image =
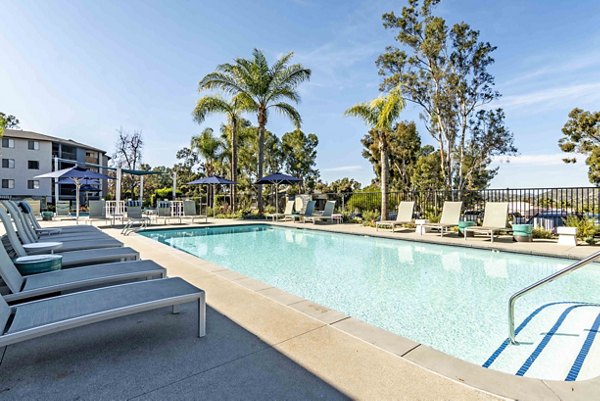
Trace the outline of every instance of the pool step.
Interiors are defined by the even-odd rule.
[[[558,302],[541,306],[523,321],[517,329],[517,335],[518,345],[508,345],[508,339],[504,341],[483,366],[523,376],[557,380],[582,380],[600,375],[600,341],[596,335],[600,322],[600,305],[594,304],[566,302]]]

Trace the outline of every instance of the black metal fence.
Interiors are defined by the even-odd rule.
[[[475,220],[481,216],[486,202],[502,201],[509,203],[509,211],[513,220],[526,222],[540,219],[533,222],[540,226],[552,226],[561,225],[559,220],[571,215],[591,217],[600,226],[600,187],[566,187],[564,188],[544,188],[496,189],[453,191],[436,190],[420,191],[405,191],[388,193],[389,217],[393,217],[400,201],[416,201],[415,208],[417,217],[430,218],[441,214],[444,201],[463,201],[464,220]],[[337,210],[349,213],[361,213],[365,211],[379,211],[381,207],[381,192],[357,192],[355,193],[333,193],[312,195],[318,201],[335,200]],[[549,220],[550,224],[542,220]]]

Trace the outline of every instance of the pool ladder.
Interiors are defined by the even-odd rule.
[[[527,287],[515,293],[509,298],[508,305],[508,314],[509,336],[510,343],[515,344],[519,343],[515,339],[515,331],[514,312],[516,300],[533,290],[538,288],[587,265],[600,257],[600,251],[598,251],[585,258],[570,265],[550,275]]]

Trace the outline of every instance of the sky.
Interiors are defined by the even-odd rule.
[[[362,157],[360,139],[367,130],[362,121],[342,115],[349,106],[377,97],[380,80],[374,61],[394,41],[393,33],[382,28],[381,14],[393,10],[399,13],[405,1],[314,0],[232,1],[152,1],[0,0],[3,18],[0,27],[0,111],[19,117],[22,129],[73,139],[113,152],[118,130],[142,130],[145,142],[143,161],[152,165],[171,165],[176,162],[175,153],[206,127],[217,129],[225,119],[219,115],[210,116],[200,127],[190,116],[198,97],[197,82],[219,65],[239,57],[250,57],[253,48],[262,49],[270,61],[293,50],[294,60],[313,70],[311,80],[299,88],[302,100],[298,107],[303,119],[302,131],[319,135],[317,166],[325,182],[348,176],[368,184],[374,176],[371,165]],[[503,95],[494,105],[505,109],[507,127],[513,132],[519,156],[497,160],[500,170],[490,187],[505,188],[589,185],[584,158],[574,165],[564,165],[557,143],[569,111],[575,107],[598,111],[600,98],[600,2],[593,0],[569,2],[555,0],[517,1],[443,0],[436,12],[450,23],[464,21],[481,32],[481,39],[498,46],[491,71],[496,79],[496,89]],[[267,128],[280,137],[294,128],[288,120],[271,113]],[[416,121],[424,143],[435,144],[419,120],[419,109],[409,105],[401,118]]]

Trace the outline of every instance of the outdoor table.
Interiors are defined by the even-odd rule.
[[[48,252],[49,250],[52,255],[54,250],[62,247],[63,243],[61,242],[40,242],[37,243],[24,244],[23,247],[26,251],[30,251],[34,253]]]
[[[343,223],[343,215],[341,214],[332,214],[332,222],[333,220],[336,224],[340,224]]]
[[[422,235],[428,232],[426,225],[427,223],[428,225],[428,220],[424,219],[416,219],[415,222],[416,226],[415,231],[418,235]]]

